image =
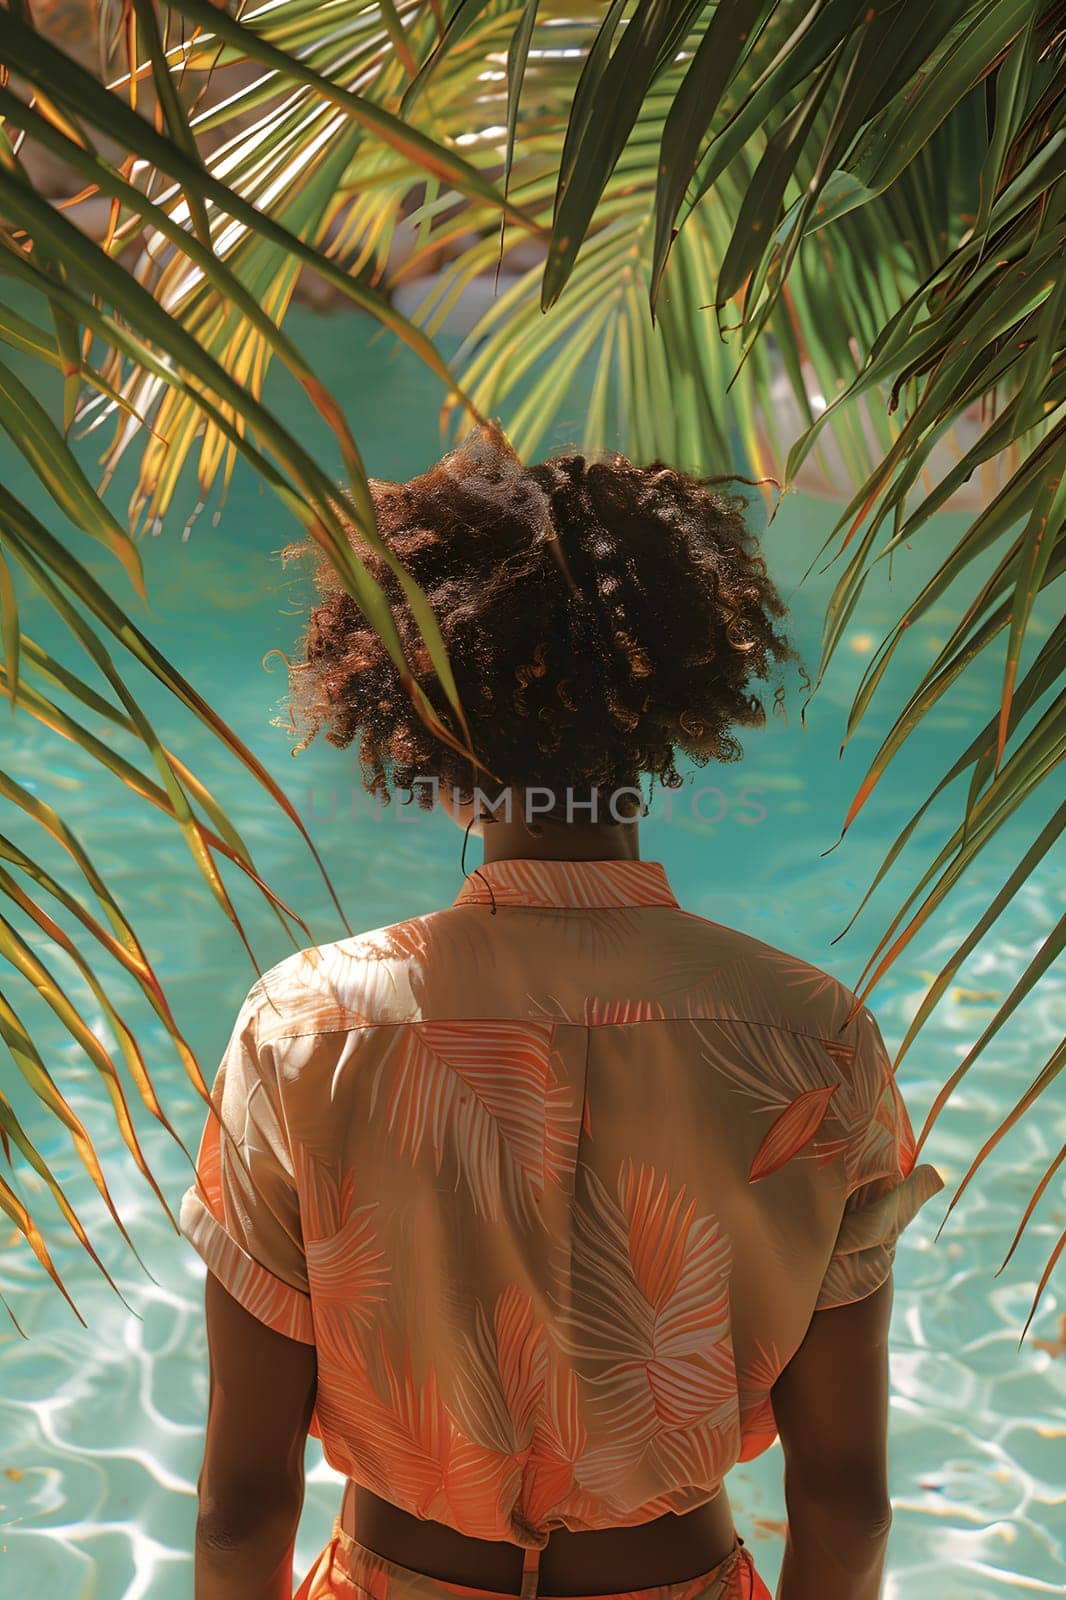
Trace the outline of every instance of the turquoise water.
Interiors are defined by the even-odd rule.
[[[16,982],[15,1002],[102,1154],[119,1208],[154,1283],[131,1256],[57,1124],[41,1112],[8,1062],[0,1068],[7,1091],[87,1226],[130,1307],[126,1309],[70,1238],[23,1162],[15,1167],[88,1328],[84,1330],[10,1229],[0,1261],[0,1286],[30,1338],[0,1327],[0,1592],[101,1600],[179,1600],[192,1595],[191,1549],[207,1381],[202,1313],[203,1265],[174,1231],[120,1143],[97,1074],[51,1015]],[[1063,1294],[1053,1281],[1022,1348],[1017,1343],[1042,1269],[1066,1220],[1066,1181],[1060,1172],[1005,1272],[995,1276],[1032,1189],[1066,1136],[1062,1095],[1049,1094],[993,1154],[934,1239],[969,1162],[1046,1060],[1066,1016],[1061,976],[1004,1032],[955,1094],[923,1150],[947,1182],[905,1234],[898,1250],[892,1345],[891,1491],[895,1514],[884,1594],[888,1600],[986,1600],[1009,1593],[1057,1594],[1066,1579],[1066,1360],[1033,1342],[1058,1340]],[[889,841],[969,737],[998,688],[998,658],[955,686],[839,847],[831,852],[845,809],[909,680],[937,648],[960,605],[953,596],[910,638],[867,722],[839,761],[841,726],[862,667],[908,592],[963,523],[942,516],[897,567],[896,588],[871,580],[862,613],[800,728],[797,691],[789,721],[748,736],[744,764],[693,774],[667,817],[661,796],[643,827],[643,854],[662,861],[688,907],[800,953],[854,984],[893,907],[950,828],[950,804],[928,814],[893,880],[837,944]],[[446,820],[392,810],[377,818],[361,797],[351,756],[322,745],[291,761],[284,732],[269,725],[284,694],[284,672],[260,667],[265,651],[293,643],[303,583],[280,577],[276,551],[295,532],[270,496],[239,468],[218,528],[204,515],[183,545],[179,528],[143,544],[152,605],[146,629],[264,761],[308,821],[354,929],[373,927],[450,901],[458,885],[461,836]],[[67,743],[3,712],[4,761],[73,825],[133,920],[209,1077],[254,972],[172,827]],[[409,476],[437,455],[437,385],[410,357],[369,341],[364,323],[295,311],[289,327],[346,407],[372,474]],[[1059,916],[1050,870],[1022,891],[904,1060],[900,1079],[917,1132],[941,1086]],[[247,776],[146,678],[137,687],[165,742],[178,748],[235,819],[266,879],[306,917],[316,941],[344,931],[297,834]],[[937,920],[917,938],[869,1000],[894,1047],[928,984],[1051,811],[1050,794],[1021,811]],[[838,508],[791,498],[770,528],[766,548],[811,668],[831,574],[798,582]],[[784,1514],[778,1446],[729,1477],[736,1520],[772,1590],[779,1570]],[[191,1150],[203,1115],[154,1017],[99,962],[101,974],[141,1038],[160,1097]],[[328,1536],[340,1487],[312,1440],[296,1567],[300,1577]],[[174,1210],[191,1173],[185,1155],[142,1111],[135,1118],[149,1162]],[[291,949],[262,899],[230,872],[226,875],[263,969]],[[68,661],[78,659],[42,606],[27,603],[24,627]],[[91,1019],[99,1011],[86,985],[50,945],[39,950]],[[9,485],[60,526],[8,448],[0,461]],[[61,857],[17,818],[4,827],[51,863]],[[91,565],[142,616],[106,557]],[[292,387],[276,372],[268,398],[286,403]],[[327,451],[322,433],[308,421],[305,437]],[[567,441],[573,423],[543,448]]]

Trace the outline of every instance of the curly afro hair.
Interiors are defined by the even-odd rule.
[[[766,711],[750,680],[769,681],[795,652],[774,624],[786,611],[743,520],[744,498],[709,489],[724,478],[696,478],[657,461],[642,468],[621,455],[560,454],[531,467],[521,465],[496,423],[479,425],[428,471],[404,483],[370,482],[380,537],[426,594],[440,627],[478,760],[505,786],[610,794],[638,788],[647,773],[669,788],[681,784],[674,757],[679,750],[696,763],[737,760],[742,752],[733,728],[763,724]],[[304,732],[298,750],[320,731],[338,748],[357,742],[363,784],[385,804],[391,789],[433,805],[432,777],[463,802],[497,787],[425,726],[391,659],[320,547],[310,540],[286,547],[282,558],[315,557],[318,597],[290,672],[290,733]],[[346,517],[351,545],[386,593],[414,676],[445,726],[455,722],[395,575]]]

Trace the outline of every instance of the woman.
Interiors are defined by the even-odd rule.
[[[638,854],[642,775],[676,787],[675,755],[732,761],[741,753],[733,730],[765,720],[753,681],[770,682],[794,653],[775,625],[785,611],[741,518],[742,502],[665,466],[561,456],[524,470],[496,427],[481,428],[421,478],[373,487],[381,535],[428,596],[441,626],[480,768],[427,730],[379,641],[321,559],[318,597],[292,677],[298,721],[342,748],[356,742],[367,789],[440,805],[484,840],[484,865],[463,878],[451,907],[285,959],[250,990],[220,1069],[181,1228],[206,1260],[211,1393],[197,1532],[196,1600],[272,1600],[289,1596],[308,1428],[348,1483],[332,1539],[299,1589],[300,1600],[441,1600],[450,1595],[644,1595],[646,1600],[768,1600],[723,1488],[729,1469],[782,1439],[789,1527],[779,1600],[873,1600],[879,1591],[888,1528],[886,1347],[895,1238],[942,1180],[931,1165],[915,1166],[913,1133],[875,1020],[836,979],[749,936],[683,911],[661,865]],[[394,576],[364,548],[394,607],[406,650],[438,715],[448,710]]]

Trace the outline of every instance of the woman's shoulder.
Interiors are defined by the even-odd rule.
[[[709,970],[721,974],[721,982],[728,985],[737,1001],[742,994],[747,1000],[750,1021],[823,1038],[835,1038],[868,1014],[853,990],[842,979],[813,960],[762,939],[746,931],[686,912],[692,935],[704,945]]]
[[[318,1032],[324,1033],[409,1019],[417,1013],[415,990],[432,934],[432,916],[420,916],[295,951],[264,972],[250,992],[246,1004],[255,1011],[260,1042]]]

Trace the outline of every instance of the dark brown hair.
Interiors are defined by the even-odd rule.
[[[744,520],[745,499],[710,487],[736,478],[696,478],[657,461],[641,467],[620,455],[561,454],[524,468],[495,423],[476,428],[428,471],[403,483],[371,482],[379,534],[427,596],[441,631],[479,761],[506,786],[609,792],[638,786],[642,773],[677,787],[676,751],[698,763],[736,760],[742,752],[734,728],[762,725],[766,713],[751,680],[770,681],[795,651],[774,624],[786,611]],[[356,741],[364,786],[386,802],[392,788],[432,805],[431,777],[469,801],[476,783],[490,793],[496,786],[426,728],[385,649],[315,542],[287,546],[282,557],[315,556],[318,597],[291,669],[291,732],[302,732],[301,749],[319,732],[341,749]],[[351,544],[386,592],[413,673],[442,721],[456,725],[396,577],[351,524]]]

